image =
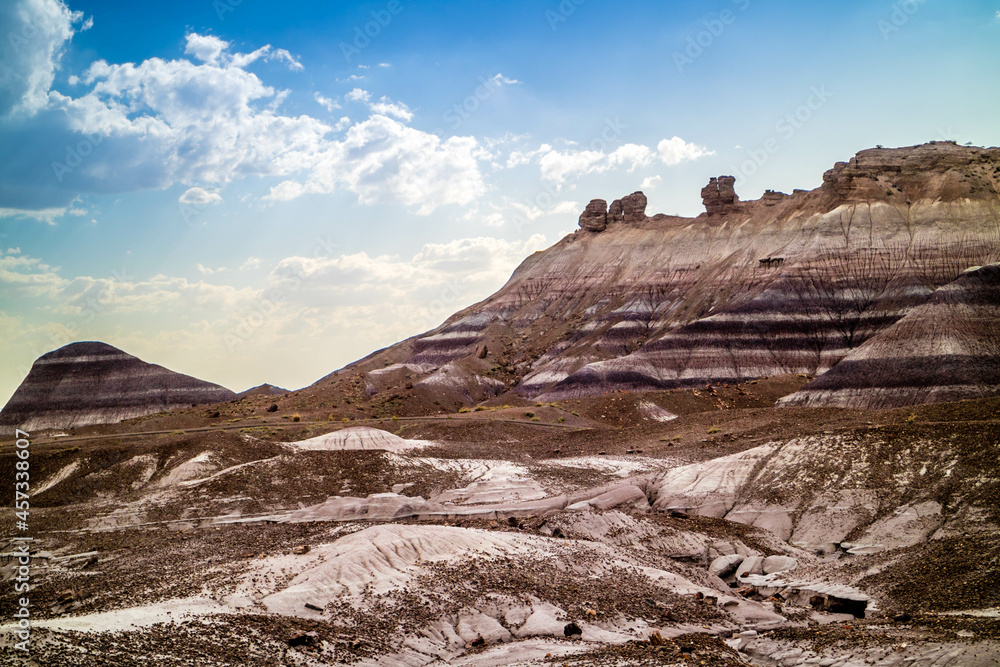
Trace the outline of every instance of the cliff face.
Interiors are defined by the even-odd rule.
[[[20,427],[28,431],[51,428],[65,428],[106,423],[194,405],[232,400],[237,395],[223,387],[147,363],[112,346],[98,342],[77,342],[45,354],[35,361],[29,373],[0,414],[0,424]]]
[[[769,191],[758,201],[739,201],[733,177],[718,177],[702,191],[707,212],[695,219],[645,214],[645,197],[636,192],[606,207],[606,200],[593,200],[580,218],[580,229],[544,252],[529,257],[495,295],[450,317],[441,327],[345,368],[338,376],[363,373],[369,395],[388,391],[405,400],[409,390],[385,380],[402,373],[416,392],[427,381],[438,389],[451,388],[462,402],[471,403],[511,389],[528,398],[551,400],[622,390],[666,389],[785,373],[824,373],[957,277],[967,267],[1000,261],[1000,149],[965,148],[946,142],[908,148],[868,150],[826,172],[822,187],[789,195]]]

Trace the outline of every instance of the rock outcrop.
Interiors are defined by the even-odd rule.
[[[194,405],[232,400],[237,395],[226,388],[147,363],[112,346],[98,342],[77,342],[40,356],[34,363],[28,375],[0,413],[0,424],[20,427],[28,431],[52,428],[64,428],[116,422],[121,420]]]
[[[579,219],[579,225],[582,229],[593,232],[602,232],[611,224],[617,223],[632,224],[639,223],[647,220],[646,211],[647,199],[643,192],[637,191],[620,199],[614,200],[609,208],[605,199],[594,199],[589,203]]]
[[[735,211],[739,202],[735,189],[735,177],[731,176],[712,177],[707,185],[700,193],[708,215],[723,215]]]
[[[916,199],[931,197],[945,201],[954,201],[995,190],[998,178],[996,166],[1000,158],[1000,149],[959,146],[955,142],[938,141],[903,149],[874,148],[862,151],[849,161],[836,163],[823,177],[823,189],[836,196],[851,200],[874,198],[893,200],[898,204],[912,203]]]
[[[606,200],[598,199],[593,199],[587,206],[579,219],[579,225],[582,229],[593,232],[601,232],[605,230],[608,222],[608,209]]]
[[[647,205],[647,199],[643,192],[637,191],[612,203],[608,212],[608,222],[622,222],[628,224],[632,224],[645,221],[647,217],[645,212]]]

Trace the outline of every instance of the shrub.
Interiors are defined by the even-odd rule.
[[[350,418],[348,417],[344,417],[342,420],[343,423],[348,423],[350,422]]]
[[[535,417],[535,413],[533,412],[527,412],[526,411],[525,416],[529,418],[533,418]]]
[[[293,422],[297,422],[301,421],[301,415],[297,413],[292,416],[292,420]]]
[[[709,428],[707,432],[709,434],[713,434],[721,432],[721,428],[712,426],[714,427]]]

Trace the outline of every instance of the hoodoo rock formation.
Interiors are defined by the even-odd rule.
[[[722,215],[733,212],[737,209],[739,199],[735,191],[735,176],[721,176],[716,178],[711,178],[709,183],[700,193],[708,215]]]
[[[125,419],[201,404],[233,400],[237,394],[225,388],[145,362],[114,347],[100,342],[77,342],[40,356],[15,393],[0,413],[0,424],[20,427],[28,431],[51,428],[66,428],[116,422]]]
[[[587,206],[579,219],[579,225],[582,229],[593,232],[601,232],[606,229],[608,220],[606,200],[598,199],[593,199]]]
[[[594,199],[586,207],[579,220],[579,225],[582,229],[593,232],[602,232],[611,224],[617,223],[632,224],[643,222],[647,219],[645,211],[647,206],[647,198],[640,190],[613,202],[609,208],[605,199]]]
[[[499,292],[449,318],[441,327],[370,356],[322,380],[316,387],[360,372],[373,393],[430,402],[429,386],[466,405],[509,391],[534,400],[557,400],[621,390],[642,391],[738,382],[763,376],[797,373],[820,376],[854,354],[865,343],[925,303],[969,267],[1000,262],[1000,149],[963,147],[948,141],[904,148],[865,150],[826,173],[821,186],[811,191],[768,192],[758,201],[739,201],[733,176],[715,177],[702,192],[706,213],[694,219],[663,215],[645,216],[646,197],[638,192],[611,203],[594,199],[580,218],[580,230],[525,260]],[[485,345],[491,353],[485,359],[476,355]]]

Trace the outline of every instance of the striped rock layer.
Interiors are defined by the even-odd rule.
[[[77,342],[38,357],[26,377],[0,413],[0,424],[18,427],[28,431],[51,428],[65,428],[116,422],[121,420],[194,405],[233,400],[237,395],[226,388],[145,362],[114,347],[100,342]]]
[[[956,401],[1000,394],[1000,263],[966,271],[960,278],[936,291],[927,302],[913,309],[897,322],[874,336],[843,359],[837,366],[794,394],[779,401],[779,405],[794,405],[848,407],[900,407],[922,403]]]
[[[969,267],[1000,261],[1000,149],[966,148],[947,142],[914,147],[865,151],[825,173],[822,187],[789,195],[769,191],[758,201],[733,200],[694,219],[664,215],[610,221],[601,232],[587,225],[546,250],[529,256],[496,294],[450,317],[442,326],[349,366],[339,373],[367,373],[368,394],[399,390],[399,383],[388,381],[393,374],[404,372],[408,385],[434,387],[470,404],[511,390],[530,398],[553,400],[624,390],[668,389],[792,372],[822,374],[848,358],[867,341],[898,322]]]

